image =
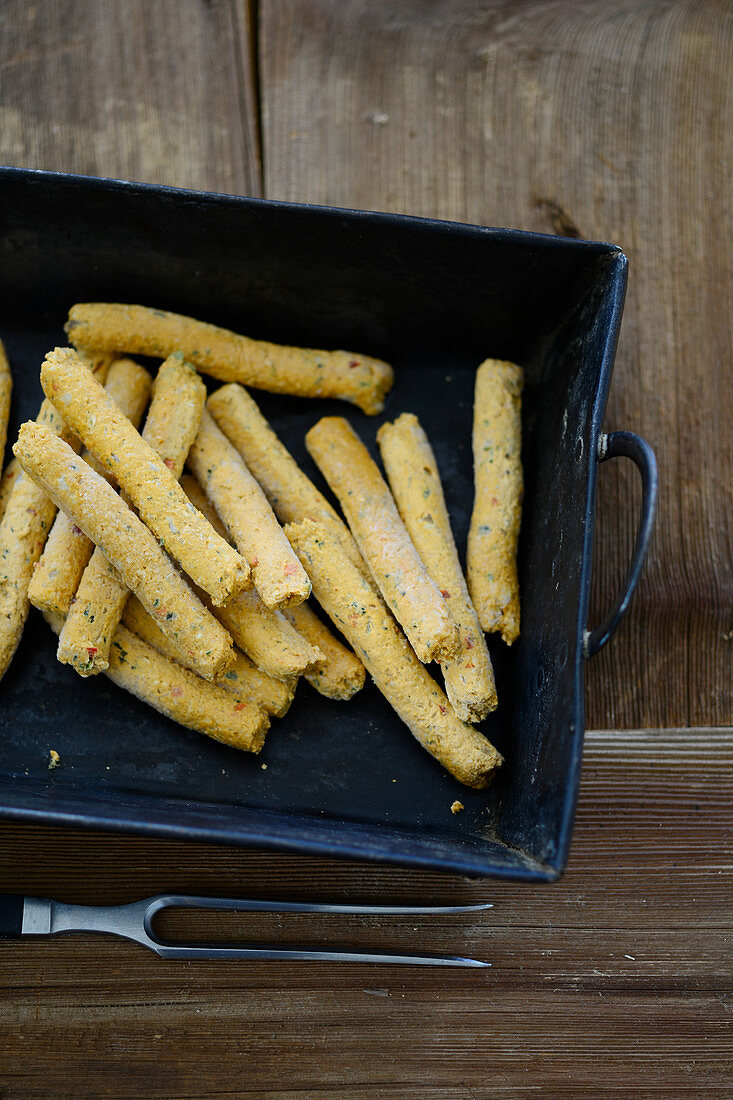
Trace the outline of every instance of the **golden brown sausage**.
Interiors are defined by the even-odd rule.
[[[0,473],[2,472],[7,435],[12,389],[12,376],[4,345],[0,339]]]
[[[162,363],[153,382],[153,396],[141,437],[157,454],[175,478],[180,479],[188,452],[197,434],[206,400],[206,389],[204,383],[190,363],[179,352],[175,352]]]
[[[4,471],[0,480],[0,520],[1,522],[14,484],[21,473],[17,460],[12,456]]]
[[[110,652],[109,666],[104,674],[117,685],[177,723],[236,749],[258,753],[262,747],[269,724],[268,716],[259,708],[171,661],[120,624],[116,629]],[[60,632],[62,620],[58,617],[46,614],[45,618],[56,634]]]
[[[207,407],[219,426],[242,456],[248,468],[260,484],[281,524],[294,523],[309,518],[321,524],[340,545],[347,555],[370,582],[371,576],[349,529],[325,498],[301,469],[265,419],[251,395],[239,384],[228,384],[215,391],[208,399]]]
[[[106,669],[111,641],[129,595],[129,590],[120,576],[101,551],[96,549],[85,569],[61,633],[57,654],[59,660],[91,675]],[[179,477],[189,448],[197,432],[206,397],[205,386],[195,370],[175,353],[160,366],[153,384],[153,395],[142,435],[143,441],[152,447],[175,478]]]
[[[471,722],[481,722],[498,704],[492,665],[483,634],[470,598],[456,549],[434,453],[417,417],[412,414],[403,414],[392,424],[384,424],[376,434],[386,473],[401,516],[416,548],[431,577],[441,591],[460,630],[461,648],[457,657],[441,663],[447,694],[459,718]]]
[[[350,700],[365,684],[365,669],[360,660],[343,643],[336,639],[306,602],[295,607],[287,609],[282,613],[299,634],[323,653],[325,660],[304,673],[305,678],[322,696],[341,701]]]
[[[0,680],[5,673],[18,645],[29,610],[28,589],[34,566],[40,557],[52,522],[56,512],[56,506],[37,485],[22,474],[12,477],[12,485],[6,498],[0,529]],[[46,426],[78,449],[80,444],[56,409],[48,400],[43,400],[36,422]],[[110,361],[106,355],[83,359],[87,369],[94,372],[104,381]]]
[[[424,662],[451,658],[457,653],[460,642],[459,631],[438,589],[429,576],[404,526],[388,488],[366,448],[347,421],[339,417],[322,418],[306,435],[306,446],[338,499],[361,552],[386,602],[403,628],[419,659]]]
[[[311,578],[315,597],[360,658],[379,689],[419,742],[456,778],[469,787],[480,788],[487,786],[502,758],[485,736],[473,727],[457,718],[446,696],[419,661],[383,602],[322,528],[308,520],[298,525],[288,525],[286,532]]]
[[[294,690],[290,685],[268,676],[255,667],[243,653],[236,652],[235,660],[218,682],[220,686],[271,714],[280,717],[286,713],[294,696]],[[195,671],[191,659],[166,636],[135,596],[129,595],[123,615],[123,624],[143,641],[176,663]]]
[[[273,678],[292,683],[300,675],[321,666],[325,656],[318,647],[311,644],[295,630],[280,611],[267,608],[256,592],[244,592],[235,597],[223,608],[212,608],[214,614],[230,633],[239,647],[244,651],[257,667]],[[192,477],[185,475],[180,482],[192,502],[223,537],[228,538],[228,533],[211,501]]]
[[[237,548],[250,566],[253,583],[265,605],[272,608],[282,608],[300,603],[310,595],[310,582],[277,520],[261,488],[246,466],[240,455],[220,429],[208,412],[204,410],[199,430],[187,457],[187,464],[219,513]]]
[[[287,681],[299,676],[320,665],[325,658],[321,650],[299,634],[280,611],[267,608],[255,592],[242,592],[220,608],[212,608],[213,613],[233,638],[237,646],[244,651],[259,668],[274,678]]]
[[[479,367],[476,377],[473,429],[475,496],[468,539],[467,562],[468,587],[482,628],[487,632],[500,632],[506,644],[511,645],[520,634],[520,599],[516,557],[521,518],[523,487],[521,456],[521,397],[524,371],[513,363],[488,359]]]
[[[47,354],[41,369],[41,382],[45,392],[57,403],[65,417],[92,453],[110,472],[138,510],[143,521],[199,587],[208,593],[215,603],[223,603],[248,583],[249,569],[244,559],[213,531],[210,525],[189,503],[172,472],[82,367],[74,353],[67,349],[57,349]]]
[[[393,371],[389,365],[371,357],[344,351],[327,351],[290,347],[254,340],[188,317],[142,306],[110,303],[75,304],[70,311],[66,331],[72,343],[99,350],[104,349],[164,357],[179,349],[200,371],[225,382],[237,382],[273,392],[313,397],[334,397],[350,401],[372,416],[382,411],[385,396],[393,385]]]
[[[93,551],[93,544],[63,512],[59,512],[54,521],[43,552],[32,577],[28,593],[31,604],[41,610],[63,616],[67,614],[85,568]],[[132,359],[117,359],[111,364],[104,388],[135,428],[140,422],[149,398],[152,379],[146,370]],[[111,475],[85,450],[81,456],[102,476],[111,481]]]
[[[160,547],[151,533],[107,482],[97,474],[48,428],[42,425],[27,423],[22,426],[13,451],[25,473],[67,514],[102,551],[163,630],[195,661],[197,672],[212,681],[233,662],[232,640],[192,592]]]

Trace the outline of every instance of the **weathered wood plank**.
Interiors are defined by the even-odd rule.
[[[122,178],[187,187],[255,195],[260,193],[258,119],[247,0],[209,4],[194,0],[159,0],[154,5],[138,0],[91,3],[85,0],[67,2],[10,0],[0,10],[0,163],[34,168]]]
[[[729,817],[732,791],[733,734],[717,729],[589,734],[574,845],[567,873],[558,884],[536,887],[292,856],[41,828],[5,822],[0,827],[0,880],[4,889],[47,894],[71,901],[125,901],[163,890],[242,896],[450,902],[493,901],[489,913],[455,918],[286,918],[263,915],[229,922],[214,914],[168,918],[165,934],[214,938],[223,932],[271,941],[355,944],[377,948],[465,952],[493,963],[489,971],[442,971],[292,964],[165,963],[128,942],[87,936],[1,944],[0,976],[0,1089],[5,1097],[54,1096],[175,1097],[233,1095],[294,1100],[313,1096],[466,1097],[525,1096],[542,1087],[549,1096],[723,1096],[730,1087],[731,1042],[726,1000],[731,986],[730,941],[732,886]]]
[[[420,0],[269,0],[261,5],[261,85],[266,196],[273,198],[388,210],[609,240],[622,244],[631,259],[630,287],[606,426],[640,431],[656,448],[662,473],[659,523],[651,558],[629,619],[614,645],[589,665],[589,725],[609,727],[729,724],[733,719],[733,400],[731,341],[733,282],[729,256],[733,117],[733,9],[723,0],[653,0],[649,3],[567,0],[561,3],[447,0],[426,4]],[[625,572],[637,520],[638,494],[634,472],[616,461],[601,476],[592,620],[597,621],[610,604]]]

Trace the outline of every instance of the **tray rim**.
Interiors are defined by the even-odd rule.
[[[226,205],[239,204],[249,207],[290,211],[314,211],[329,215],[348,216],[352,219],[387,225],[421,225],[434,229],[469,235],[479,234],[498,239],[504,238],[557,249],[595,251],[599,256],[612,255],[626,259],[621,247],[613,243],[594,239],[560,237],[553,234],[498,226],[485,226],[481,224],[384,211],[280,200],[177,187],[165,184],[154,184],[114,177],[105,177],[18,167],[10,165],[0,165],[0,183],[5,179],[26,179],[30,182],[55,180],[91,188],[102,186],[112,192],[153,194],[180,200],[185,199]]]

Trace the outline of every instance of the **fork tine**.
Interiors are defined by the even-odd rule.
[[[493,903],[482,903],[448,906],[423,906],[301,902],[203,897],[191,895],[161,895],[148,900],[155,913],[169,907],[215,909],[226,909],[234,911],[285,913],[323,913],[363,915],[447,915],[482,911],[493,908]]]
[[[236,947],[195,945],[182,945],[170,946],[158,943],[149,945],[163,959],[202,960],[263,960],[366,963],[381,965],[443,966],[457,968],[489,968],[490,963],[459,956],[401,955],[397,954],[332,950],[261,947]]]

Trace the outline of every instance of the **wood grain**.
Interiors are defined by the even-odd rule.
[[[261,193],[257,103],[248,0],[207,3],[196,0],[65,0],[64,4],[50,0],[6,0],[0,12],[0,164],[123,178],[190,188],[254,195]]]
[[[732,362],[733,272],[730,261],[733,106],[733,10],[726,0],[600,0],[526,1],[410,0],[269,0],[261,5],[261,88],[267,197],[376,209],[610,240],[622,245],[630,257],[630,286],[606,427],[638,430],[657,450],[661,474],[659,521],[650,560],[628,620],[612,646],[589,665],[589,724],[603,727],[725,725],[733,721],[733,387]],[[638,492],[634,470],[619,460],[602,469],[591,622],[605,614],[625,574],[637,522]]]
[[[487,972],[283,963],[166,963],[132,944],[103,937],[77,936],[0,943],[0,1091],[3,1097],[188,1097],[229,1095],[272,1098],[367,1097],[486,1098],[537,1094],[556,1096],[723,1096],[730,1088],[732,1047],[726,999],[731,987],[730,931],[733,891],[728,815],[733,793],[733,734],[701,729],[589,734],[575,839],[567,872],[557,885],[528,886],[284,855],[4,824],[0,828],[0,878],[3,888],[81,902],[122,902],[165,890],[237,896],[447,903],[492,901],[495,908],[484,914],[446,918],[327,918],[260,916],[225,922],[221,913],[169,918],[165,934],[216,938],[216,932],[265,940],[467,953],[492,963]]]

